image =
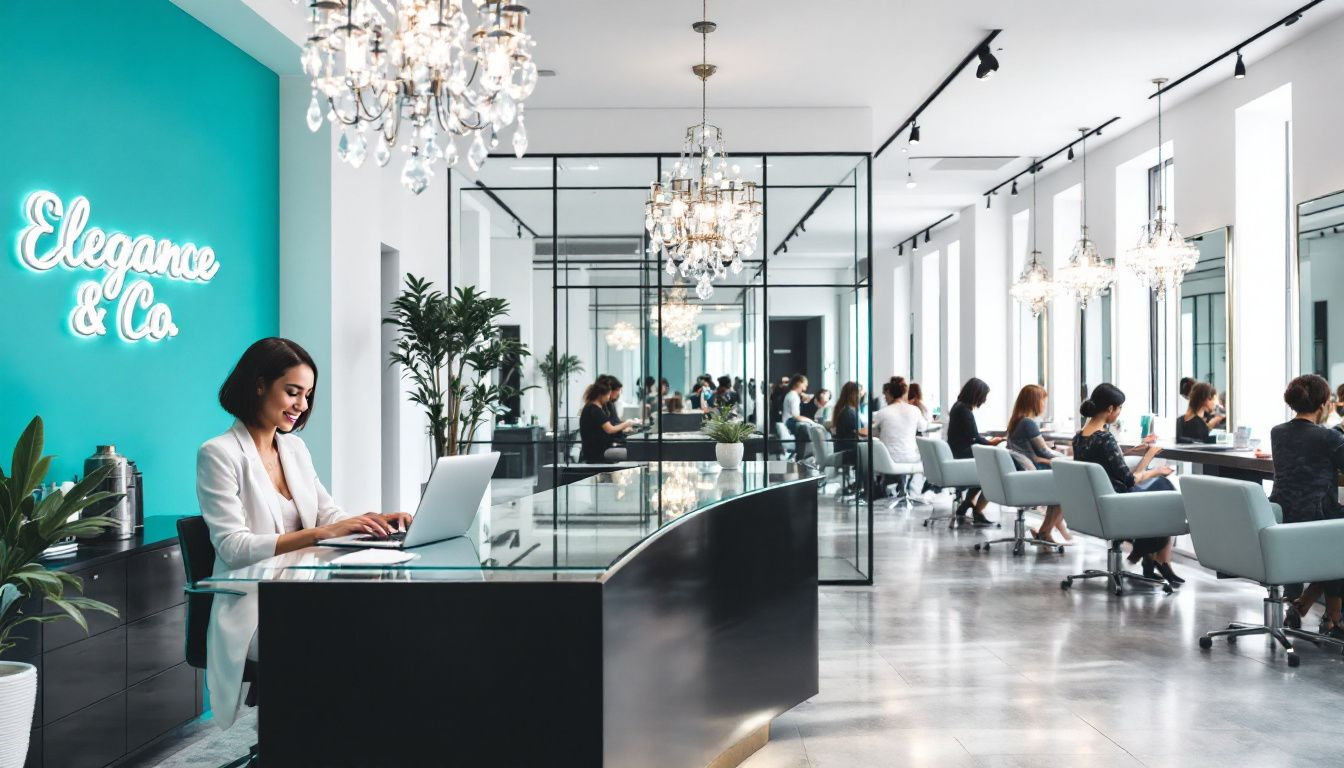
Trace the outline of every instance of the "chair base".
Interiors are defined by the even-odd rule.
[[[1089,569],[1079,574],[1070,575],[1060,583],[1060,588],[1066,590],[1072,587],[1072,581],[1096,578],[1106,578],[1115,595],[1120,596],[1126,594],[1124,586],[1126,581],[1135,582],[1139,584],[1157,587],[1161,587],[1166,594],[1172,594],[1173,586],[1162,579],[1154,579],[1125,570],[1120,542],[1112,540],[1107,555],[1107,571]]]
[[[1043,546],[1053,548],[1060,554],[1064,553],[1065,549],[1063,545],[1053,542],[1030,537],[1025,519],[1025,508],[1018,508],[1016,518],[1014,522],[1014,537],[1004,538],[978,543],[974,547],[975,551],[989,551],[993,544],[1012,542],[1013,546],[1012,551],[1014,556],[1021,556],[1025,554],[1027,545]]]
[[[255,744],[250,747],[248,754],[222,766],[219,768],[258,768],[260,765],[260,760],[258,750],[259,745]]]
[[[904,510],[911,511],[922,506],[932,506],[928,502],[912,497],[910,485],[913,478],[909,475],[898,476],[897,481],[894,485],[895,489],[893,493],[893,484],[887,484],[886,489],[888,511]],[[927,519],[923,525],[928,525]]]
[[[1235,644],[1237,637],[1255,635],[1269,635],[1283,648],[1289,668],[1299,666],[1301,659],[1289,638],[1292,637],[1308,641],[1318,646],[1327,646],[1334,650],[1344,651],[1344,642],[1310,631],[1285,627],[1283,623],[1283,599],[1281,586],[1268,586],[1268,596],[1263,600],[1264,624],[1257,625],[1232,622],[1227,629],[1208,632],[1199,638],[1199,644],[1202,649],[1211,649],[1215,637],[1226,637],[1228,644]]]

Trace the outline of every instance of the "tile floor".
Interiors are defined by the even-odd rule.
[[[1085,767],[1314,766],[1340,763],[1333,723],[1344,700],[1344,658],[1300,645],[1303,663],[1294,671],[1258,637],[1199,650],[1198,634],[1233,620],[1259,621],[1263,589],[1246,581],[1218,580],[1192,562],[1175,564],[1188,583],[1173,596],[1143,591],[1117,599],[1099,581],[1079,582],[1067,593],[1058,587],[1063,576],[1104,565],[1105,545],[1083,537],[1063,555],[1034,551],[1015,559],[1006,545],[985,554],[971,550],[988,532],[919,524],[927,513],[891,512],[879,505],[875,523],[875,584],[872,588],[822,587],[820,601],[821,667],[820,694],[774,721],[771,742],[745,763],[746,768],[906,766],[1056,766]]]

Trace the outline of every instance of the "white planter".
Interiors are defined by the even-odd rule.
[[[740,465],[742,461],[745,447],[743,443],[738,442],[734,443],[716,443],[716,457],[720,466],[726,469],[737,469]]]
[[[26,760],[34,712],[37,683],[37,672],[33,665],[17,662],[0,662],[0,768],[22,768]]]

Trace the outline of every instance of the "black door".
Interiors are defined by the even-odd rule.
[[[814,388],[820,385],[822,377],[821,344],[822,317],[771,319],[769,329],[770,363],[769,367],[771,384],[797,373],[805,374]]]

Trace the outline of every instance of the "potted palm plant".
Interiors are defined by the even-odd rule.
[[[557,359],[554,345],[539,362],[538,367],[546,384],[546,390],[550,405],[550,427],[553,432],[557,426],[557,397],[559,388],[562,383],[567,384],[572,376],[583,372],[583,366],[579,358],[571,354],[562,355]]]
[[[504,335],[498,321],[509,313],[508,300],[489,297],[472,286],[458,287],[450,296],[434,289],[431,282],[407,273],[404,292],[391,304],[391,313],[383,322],[396,328],[396,348],[390,355],[390,364],[402,365],[402,376],[410,382],[409,399],[425,408],[434,458],[468,452],[476,434],[487,418],[507,412],[503,402],[524,391],[493,379],[494,372],[530,354],[525,345]]]
[[[88,631],[83,611],[96,610],[116,616],[116,610],[107,604],[80,596],[83,588],[81,578],[58,570],[48,570],[38,561],[43,550],[68,537],[90,537],[117,525],[116,521],[102,517],[79,518],[80,511],[93,504],[121,496],[95,490],[113,467],[102,467],[87,476],[66,494],[58,490],[37,501],[34,494],[45,478],[53,457],[41,455],[44,441],[43,421],[37,416],[28,425],[16,445],[8,475],[0,467],[0,659],[17,644],[19,636],[14,633],[22,626],[70,618]],[[37,681],[36,667],[25,663],[0,660],[0,766],[21,766],[25,760],[34,710]],[[24,609],[28,606],[40,605],[42,597],[56,612],[45,614]]]
[[[755,432],[755,426],[751,423],[733,417],[732,406],[728,405],[712,413],[700,430],[716,442],[716,457],[721,467],[730,470],[737,469],[741,464],[745,450],[744,441]]]

